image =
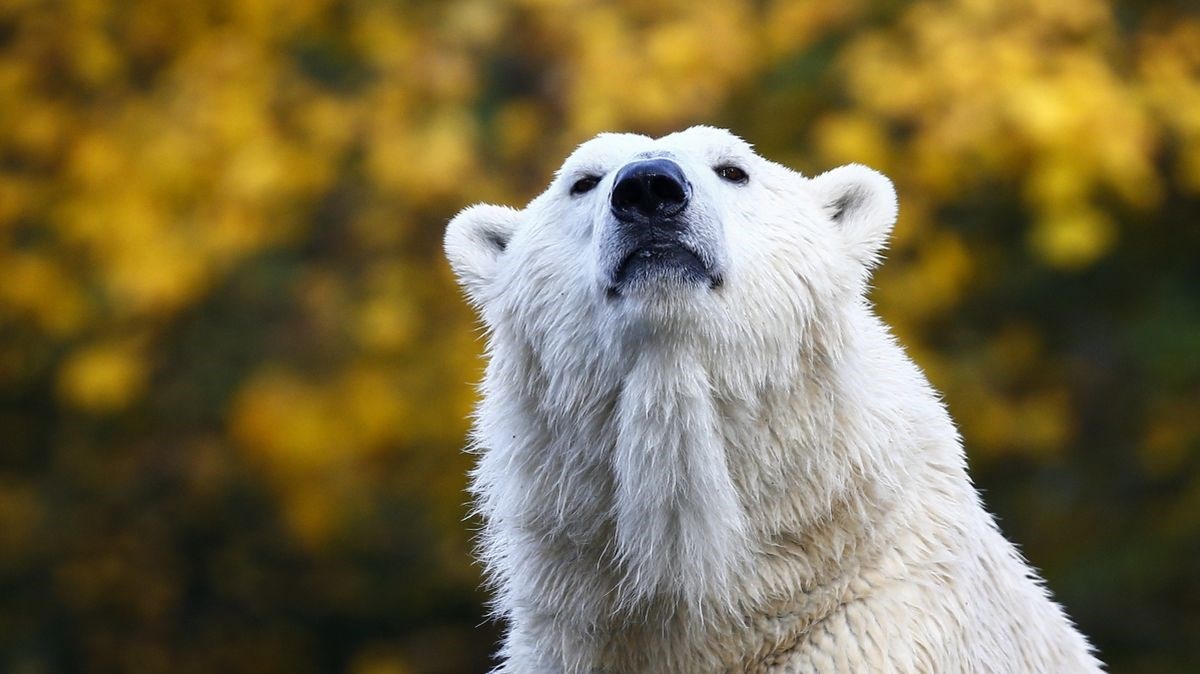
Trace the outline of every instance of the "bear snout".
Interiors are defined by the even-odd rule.
[[[610,205],[614,220],[603,238],[602,263],[607,270],[608,298],[620,297],[630,291],[648,290],[654,287],[675,287],[699,283],[715,290],[723,284],[711,237],[687,210],[692,197],[692,187],[680,165],[671,159],[660,157],[630,162],[617,171],[610,196]]]
[[[691,186],[685,177],[682,169],[676,162],[663,158],[657,158],[629,163],[620,169],[615,177],[610,199],[612,212],[617,219],[624,222],[641,222],[651,219],[675,217],[686,208],[691,196]]]

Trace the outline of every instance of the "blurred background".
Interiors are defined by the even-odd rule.
[[[439,250],[444,224],[461,207],[480,200],[523,206],[575,145],[604,129],[663,134],[697,122],[729,127],[771,158],[810,173],[855,160],[887,172],[899,186],[901,215],[888,261],[877,274],[873,298],[961,423],[974,476],[1005,532],[1020,544],[1115,673],[1200,672],[1200,212],[1200,11],[1194,3],[1073,0],[632,1],[3,0],[0,4],[0,673],[294,673],[386,674],[484,672],[498,632],[485,618],[463,488],[470,460],[460,452],[481,368],[479,331]]]

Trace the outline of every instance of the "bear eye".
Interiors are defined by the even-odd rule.
[[[600,180],[599,176],[586,176],[576,181],[571,187],[570,192],[572,196],[580,195],[590,191],[597,186]]]
[[[722,165],[715,168],[715,172],[723,179],[729,182],[740,184],[744,184],[748,181],[749,175],[742,169],[733,165]]]

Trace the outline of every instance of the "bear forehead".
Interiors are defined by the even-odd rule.
[[[753,149],[748,143],[726,130],[705,126],[695,126],[688,129],[657,138],[631,133],[603,133],[579,146],[564,162],[562,172],[581,169],[602,173],[641,155],[647,156],[668,155],[678,157],[693,157],[704,162],[711,162],[754,154]]]

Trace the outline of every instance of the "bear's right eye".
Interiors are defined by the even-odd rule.
[[[576,181],[571,188],[570,193],[573,197],[588,192],[598,185],[600,178],[597,176],[586,176]]]

